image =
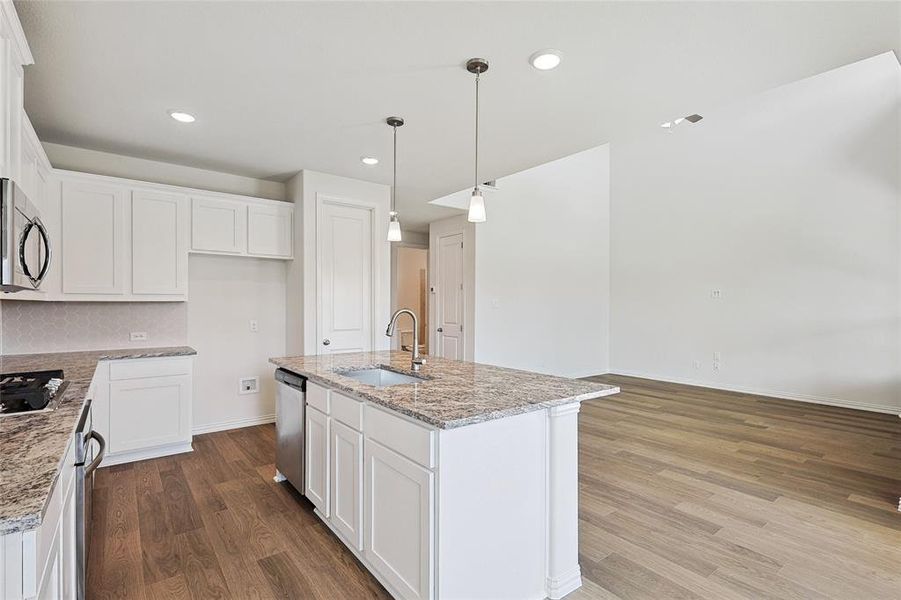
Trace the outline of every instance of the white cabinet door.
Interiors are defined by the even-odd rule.
[[[62,186],[62,292],[69,294],[99,294],[120,295],[124,293],[125,266],[128,260],[124,226],[127,208],[128,190],[124,187],[97,182],[63,181]]]
[[[182,442],[191,442],[191,376],[175,376],[111,381],[109,387],[109,434],[108,445],[110,454],[143,449]]]
[[[134,191],[132,197],[132,290],[134,294],[185,295],[187,287],[188,249],[188,200],[181,195],[147,191]]]
[[[293,206],[287,204],[283,206],[250,204],[248,208],[248,254],[266,257],[274,257],[287,258],[293,256]]]
[[[60,562],[62,598],[68,600],[76,598],[77,588],[76,544],[75,533],[76,518],[75,507],[75,485],[74,480],[70,486],[63,504],[61,525],[60,544]]]
[[[323,200],[320,206],[318,227],[319,297],[320,304],[318,329],[320,353],[371,351],[373,342],[372,333],[373,301],[373,271],[371,235],[372,213],[369,209]]]
[[[40,600],[58,600],[62,598],[61,587],[62,564],[60,537],[60,529],[62,528],[57,527],[53,540],[44,571],[39,584],[37,598]],[[53,526],[58,525],[55,522]]]
[[[191,247],[194,251],[237,254],[244,254],[247,250],[247,205],[242,202],[227,200],[216,198],[192,197],[192,226]]]
[[[308,405],[306,413],[306,445],[305,452],[306,458],[305,495],[324,516],[328,519],[329,513],[328,495],[329,491],[329,419],[325,414]]]
[[[330,419],[331,434],[330,453],[331,453],[330,468],[330,520],[334,526],[356,550],[362,550],[362,493],[363,477],[362,434],[334,419]]]
[[[364,445],[365,464],[364,555],[375,570],[405,599],[425,599],[433,597],[433,510],[434,496],[433,473],[368,438]]]

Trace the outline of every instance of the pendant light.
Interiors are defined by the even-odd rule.
[[[486,221],[486,213],[483,195],[479,186],[478,167],[479,125],[479,82],[481,74],[488,70],[488,64],[487,60],[479,58],[472,58],[466,62],[466,69],[471,73],[476,74],[475,85],[475,98],[476,102],[475,111],[475,167],[474,171],[475,182],[474,187],[470,201],[468,215],[468,221],[478,223]]]
[[[391,193],[391,209],[389,213],[389,220],[387,236],[387,241],[392,242],[398,242],[402,241],[402,235],[396,209],[397,167],[397,128],[404,124],[404,120],[399,117],[388,117],[385,122],[393,128],[393,183]]]

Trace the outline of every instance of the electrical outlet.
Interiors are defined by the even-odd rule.
[[[717,300],[721,299],[723,294],[721,289],[716,288],[718,289],[712,289],[711,292],[711,298],[715,300]]]
[[[701,362],[697,360],[694,360],[692,364],[694,369],[700,369],[701,365]]]
[[[130,341],[134,342],[137,341],[148,341],[148,336],[147,332],[130,332],[129,337]]]
[[[258,377],[255,376],[251,377],[244,377],[239,379],[239,394],[253,394],[259,392],[259,381]]]
[[[716,371],[720,370],[721,364],[721,356],[720,352],[714,352],[713,357],[713,370]]]
[[[250,319],[249,324],[250,331],[255,333],[259,331],[259,327],[258,322],[257,320],[251,320]]]

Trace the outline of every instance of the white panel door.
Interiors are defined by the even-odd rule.
[[[271,205],[261,205],[249,204],[248,209],[248,254],[261,256],[280,257],[291,257],[293,253],[293,207],[285,202],[285,206]]]
[[[314,505],[324,517],[329,518],[329,504],[328,500],[329,484],[329,419],[326,415],[309,405],[306,410],[305,465],[305,495]]]
[[[132,291],[136,294],[151,294],[184,295],[187,289],[188,250],[188,201],[184,196],[148,191],[134,191],[132,198]]]
[[[394,452],[367,438],[364,448],[365,456],[365,478],[364,555],[376,571],[397,590],[403,599],[426,599],[432,597],[433,559],[433,473]]]
[[[330,474],[331,485],[330,490],[331,522],[335,527],[355,549],[362,550],[362,519],[363,449],[362,434],[332,418],[330,422],[331,431],[330,458],[331,469]]]
[[[93,182],[63,181],[62,186],[62,292],[69,294],[123,294],[125,290],[125,266],[128,261],[126,239],[126,219],[128,191],[125,187]]]
[[[319,267],[319,353],[353,352],[372,350],[373,276],[372,245],[372,212],[368,209],[323,201],[320,207],[318,245]]]
[[[464,336],[463,326],[464,312],[463,273],[463,235],[461,233],[438,237],[437,312],[438,317],[435,354],[446,359],[463,360]]]
[[[240,202],[216,198],[194,197],[192,201],[192,225],[191,246],[192,250],[197,251],[234,254],[245,254],[247,249],[247,204]]]
[[[163,445],[191,441],[191,376],[170,376],[116,381],[109,382],[109,436],[108,443],[110,455],[121,452],[145,449]]]

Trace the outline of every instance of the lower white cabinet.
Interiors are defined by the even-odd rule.
[[[330,477],[331,481],[330,492],[330,512],[332,524],[356,550],[362,550],[363,437],[361,433],[335,419],[330,419]]]
[[[107,454],[101,466],[105,466],[191,451],[192,430],[192,356],[103,361],[98,365],[94,380],[93,425],[107,440]]]
[[[432,597],[432,572],[434,477],[433,473],[374,441],[368,439],[365,445],[365,538],[364,555],[373,568],[393,586],[404,598],[423,599]]]
[[[431,441],[433,432],[380,409],[368,407],[364,417],[363,403],[348,396],[307,381],[306,436],[306,461],[305,494],[332,529],[367,565],[397,598],[424,600],[434,597],[434,518],[435,492],[434,473],[423,462],[431,465]],[[371,436],[383,437],[389,433],[396,436],[397,445],[392,449]]]
[[[329,504],[328,500],[329,484],[329,418],[323,413],[308,404],[306,413],[305,452],[306,459],[305,470],[305,494],[325,518],[329,518]]]
[[[305,493],[316,507],[316,514],[397,600],[453,600],[483,598],[495,600],[533,600],[562,598],[581,585],[578,549],[578,404],[551,408],[454,428],[439,429],[338,389],[325,387],[308,380],[306,429],[307,481]]]
[[[0,597],[4,600],[76,600],[75,513],[74,440],[69,445],[56,483],[46,506],[41,525],[34,529],[0,536]]]

